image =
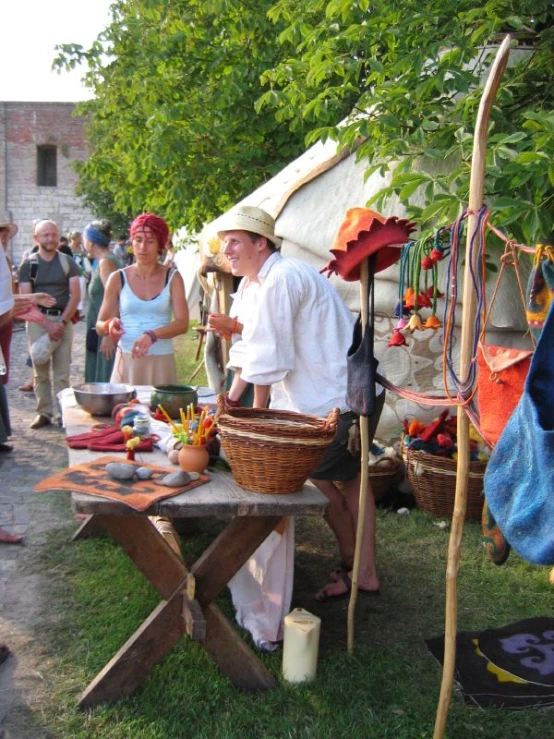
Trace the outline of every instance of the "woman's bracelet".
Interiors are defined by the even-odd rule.
[[[143,333],[148,336],[151,340],[152,344],[157,342],[158,338],[156,334],[155,334],[153,330],[147,330],[143,332]]]

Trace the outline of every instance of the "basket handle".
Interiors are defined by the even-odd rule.
[[[340,408],[333,408],[329,413],[323,425],[325,429],[329,429],[335,433],[340,415]]]
[[[228,409],[226,399],[226,395],[222,393],[218,393],[216,398],[217,406],[216,412],[214,420],[217,425],[219,422],[220,416],[226,413]]]
[[[403,461],[397,456],[382,455],[371,465],[375,467],[384,463],[390,463],[393,468],[392,473],[399,471],[401,469],[403,469],[404,465]]]

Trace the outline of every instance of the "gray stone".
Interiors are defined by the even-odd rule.
[[[113,479],[121,481],[131,480],[135,476],[136,468],[134,465],[115,462],[111,462],[106,465],[106,470],[109,476]]]
[[[179,465],[179,450],[173,449],[168,453],[168,459],[171,464]]]
[[[162,480],[162,484],[169,487],[181,487],[186,485],[192,480],[191,474],[181,470],[182,471],[173,472],[165,476]]]
[[[135,472],[136,476],[141,480],[147,480],[151,478],[154,473],[153,469],[145,467],[138,467]]]

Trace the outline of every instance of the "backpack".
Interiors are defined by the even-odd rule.
[[[34,293],[38,270],[38,254],[35,253],[29,257],[30,269],[29,279],[32,286],[32,290]],[[69,259],[71,258],[62,252],[58,251],[59,260],[64,274],[67,279],[70,269]],[[81,320],[81,315],[79,310],[77,309],[70,321],[75,324]]]
[[[29,257],[30,269],[30,274],[29,278],[32,286],[32,290],[34,293],[38,270],[38,254],[35,253]],[[58,252],[59,259],[64,274],[67,279],[70,269],[69,260],[68,262],[69,257],[62,252]]]

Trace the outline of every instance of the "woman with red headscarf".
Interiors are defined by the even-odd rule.
[[[95,327],[100,336],[109,335],[117,345],[117,354],[110,382],[121,382],[136,385],[156,385],[177,383],[177,379],[172,338],[187,331],[189,317],[183,280],[178,271],[160,264],[160,255],[164,253],[169,239],[169,228],[163,219],[150,213],[143,213],[132,222],[130,230],[134,263],[111,274],[106,282],[104,297]]]

